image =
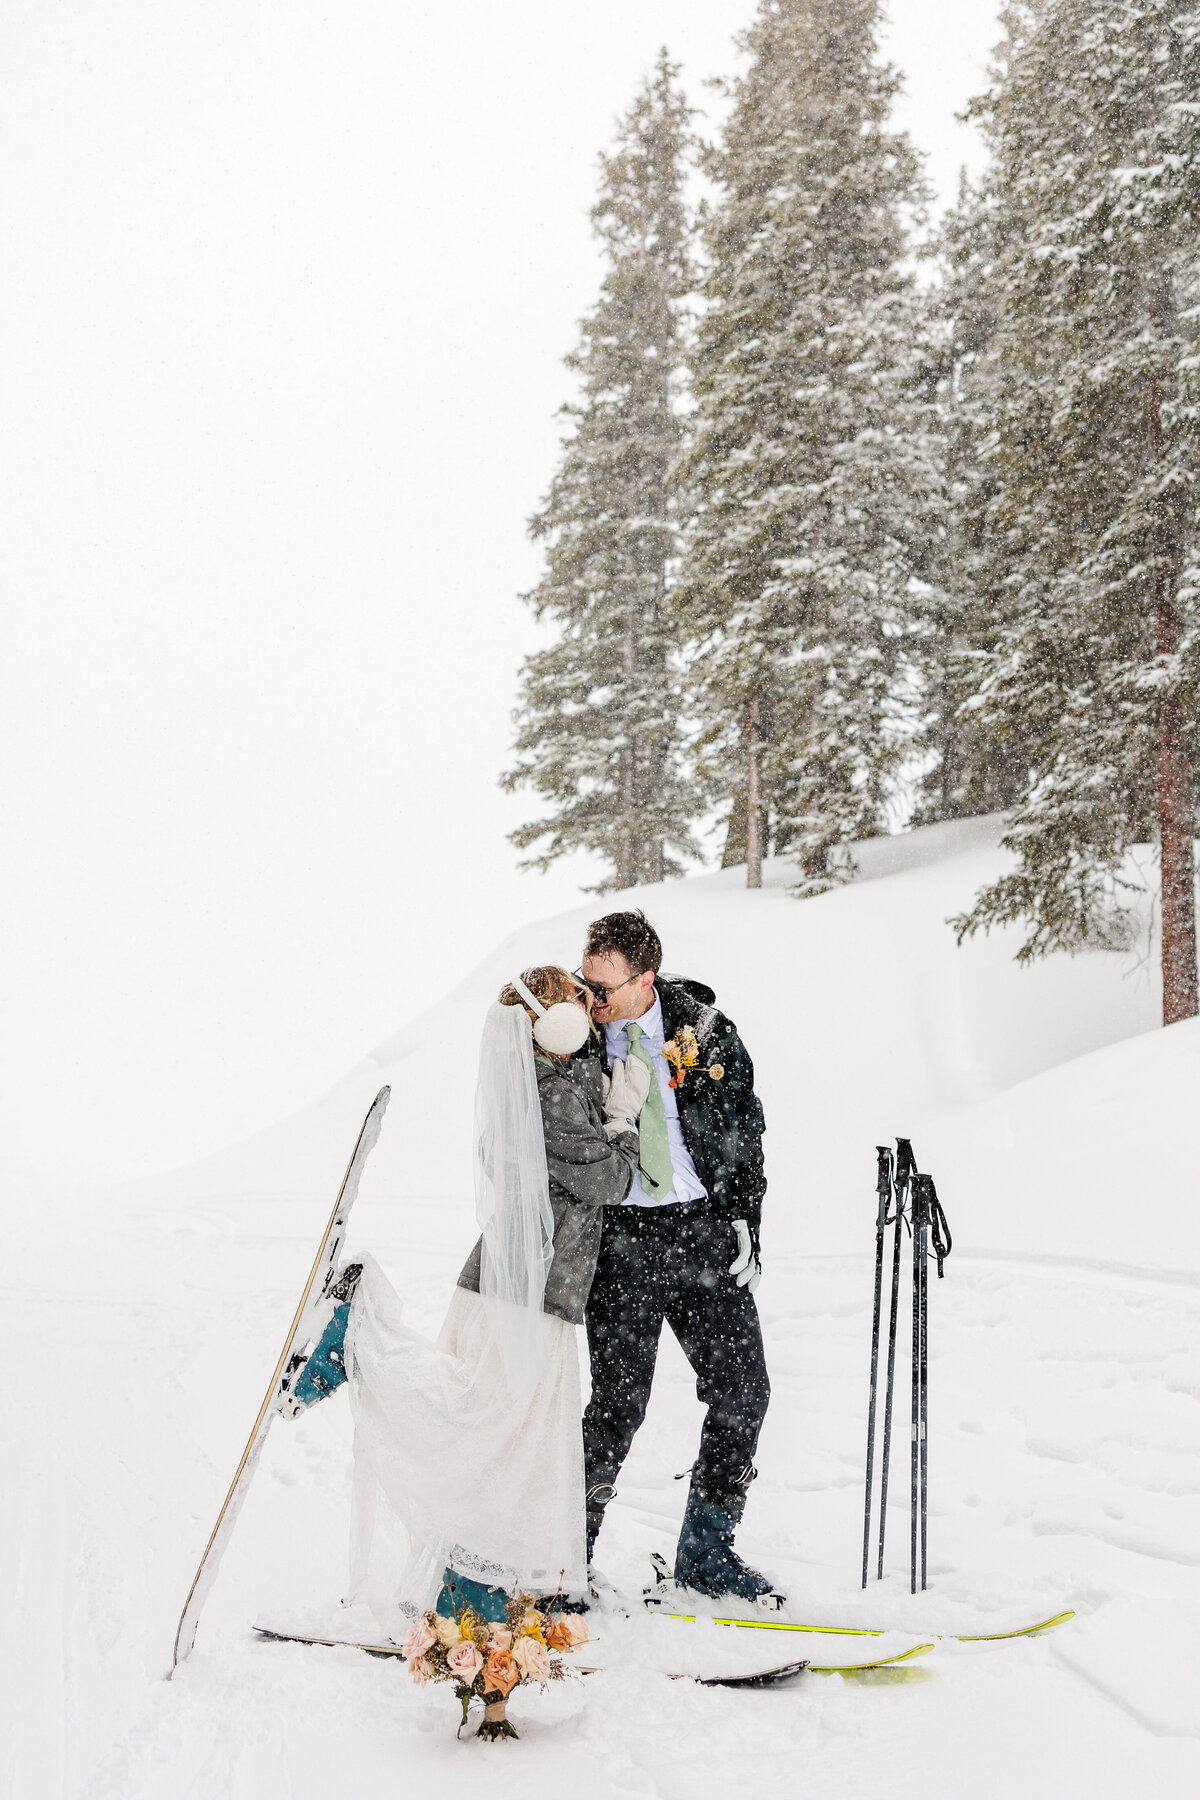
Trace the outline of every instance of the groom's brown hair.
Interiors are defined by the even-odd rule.
[[[648,970],[659,971],[662,960],[662,947],[658,935],[641,909],[611,913],[591,923],[584,950],[584,956],[600,956],[615,952],[623,956],[633,974],[640,974]]]

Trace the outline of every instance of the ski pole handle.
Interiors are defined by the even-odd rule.
[[[877,1188],[878,1204],[876,1229],[877,1235],[882,1236],[887,1222],[888,1205],[891,1197],[892,1177],[892,1153],[889,1146],[877,1146]]]

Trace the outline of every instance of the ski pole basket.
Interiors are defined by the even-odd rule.
[[[865,1590],[870,1574],[883,1287],[887,1233],[892,1230],[891,1283],[880,1466],[876,1579],[883,1577],[895,1377],[895,1363],[903,1237],[907,1230],[912,1262],[912,1341],[910,1471],[910,1592],[927,1586],[928,1399],[928,1263],[932,1254],[940,1280],[953,1245],[950,1230],[932,1176],[918,1171],[910,1140],[898,1137],[894,1153],[889,1146],[877,1146],[876,1213],[876,1246],[864,1505],[862,1585]]]

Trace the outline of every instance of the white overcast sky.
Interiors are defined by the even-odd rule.
[[[0,559],[5,640],[0,658],[0,1164],[105,1179],[184,1162],[295,1110],[440,992],[519,920],[572,904],[588,869],[522,876],[505,836],[531,803],[499,794],[518,664],[535,633],[517,597],[538,571],[523,526],[550,478],[568,381],[560,363],[595,292],[598,266],[588,224],[598,152],[663,42],[701,105],[703,78],[733,68],[731,36],[754,16],[753,0],[462,0],[455,6],[290,0],[9,0],[0,17],[5,99],[0,115]],[[998,9],[987,0],[894,0],[887,51],[907,75],[902,113],[944,201],[980,147],[953,115],[981,85]]]

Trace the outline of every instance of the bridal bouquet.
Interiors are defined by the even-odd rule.
[[[560,1658],[588,1640],[587,1628],[577,1615],[538,1610],[529,1595],[517,1595],[510,1601],[504,1625],[487,1622],[467,1608],[454,1619],[428,1611],[412,1625],[400,1647],[413,1679],[420,1685],[432,1681],[452,1681],[463,1709],[460,1730],[466,1724],[471,1700],[477,1698],[484,1702],[484,1716],[478,1734],[484,1740],[519,1736],[504,1714],[509,1695],[519,1684],[535,1682],[540,1685],[567,1674]]]

